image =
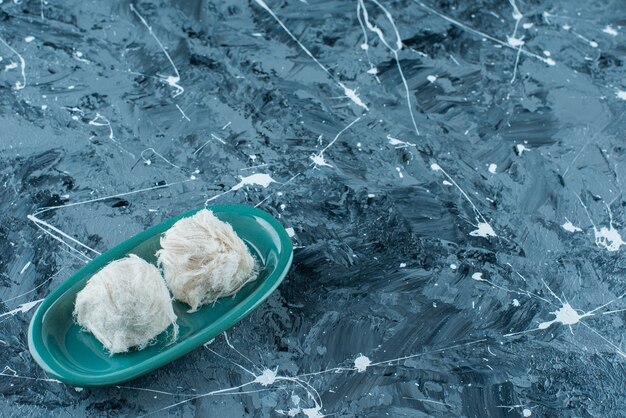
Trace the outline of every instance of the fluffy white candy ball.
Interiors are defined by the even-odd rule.
[[[169,292],[158,268],[135,255],[131,255],[123,259],[113,261],[90,278],[85,288],[78,293],[75,304],[74,315],[77,323],[96,337],[111,354],[127,352],[132,346],[142,350],[158,335],[167,329],[170,325],[174,326],[174,339],[178,330]]]
[[[164,273],[164,277],[175,299],[188,304],[191,308],[190,312],[196,311],[200,306],[211,303],[222,297],[235,294],[248,282],[256,279],[257,275],[255,261],[245,244],[236,234],[230,225],[220,220],[209,210],[203,209],[192,216],[179,220],[162,236],[160,241],[162,249],[157,252],[158,263]]]

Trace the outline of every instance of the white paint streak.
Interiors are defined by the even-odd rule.
[[[396,146],[396,148],[405,148],[411,146],[415,147],[417,145],[416,144],[401,140],[397,138],[392,137],[389,135],[387,135],[388,143],[392,145]]]
[[[187,115],[185,113],[181,107],[177,104],[175,105],[182,115],[184,119],[185,119],[190,122],[192,122],[191,121]]]
[[[176,75],[165,76],[157,74],[157,77],[162,81],[166,83],[175,89],[174,93],[171,95],[174,97],[178,96],[184,92],[184,88],[178,84],[180,81],[180,74],[178,70],[171,57],[164,46],[153,31],[152,27],[148,23],[144,18],[136,9],[133,4],[129,5],[131,11],[140,19],[143,24],[147,29],[165,55],[172,67]]]
[[[64,237],[86,249],[89,250],[98,255],[101,255],[101,253],[94,249],[86,245],[57,228],[46,222],[38,218],[33,215],[27,215],[27,218],[41,228],[45,227]]]
[[[21,54],[20,54],[12,47],[2,38],[0,36],[0,42],[4,45],[15,54],[18,58],[20,62],[22,81],[16,81],[14,86],[15,90],[20,90],[25,88],[26,84],[26,78],[25,71],[26,63]],[[6,66],[5,69],[6,72]]]
[[[74,51],[73,54],[73,58],[81,62],[88,63],[89,65],[90,61],[84,58],[81,57],[83,57],[83,53],[80,51]]]
[[[114,198],[121,197],[154,190],[170,187],[179,184],[186,183],[192,180],[184,180],[182,181],[176,182],[150,187],[112,195],[87,200],[78,202],[70,203],[63,205],[45,207],[40,209],[36,211],[34,215],[37,215],[48,211],[80,205],[101,201]]]
[[[0,318],[7,316],[13,316],[17,314],[18,313],[25,313],[29,311],[42,301],[43,301],[43,298],[41,299],[29,302],[19,305],[19,307],[10,311],[0,314]]]
[[[272,16],[282,28],[303,51],[344,91],[345,95],[353,101],[357,105],[367,110],[369,110],[363,101],[359,97],[354,90],[350,89],[334,77],[328,68],[321,63],[300,41],[286,26],[278,17],[270,7],[262,0],[255,0],[255,2]]]
[[[383,5],[376,0],[369,0],[372,2],[382,11],[392,27],[395,34],[395,47],[392,47],[387,41],[381,29],[370,22],[369,15],[364,3],[364,0],[358,0],[365,24],[369,30],[376,34],[379,39],[388,50],[393,54],[396,65],[404,86],[407,105],[411,119],[416,135],[420,136],[419,130],[417,126],[411,101],[411,95],[406,78],[402,69],[398,55],[403,46],[399,31],[391,14]]]
[[[333,167],[326,162],[323,155],[325,151],[331,147],[338,139],[342,134],[350,128],[357,122],[361,119],[358,117],[350,123],[346,127],[339,131],[332,141],[327,145],[316,155],[311,156],[310,158],[313,162],[315,166],[326,166]],[[321,140],[321,135],[319,139]]]
[[[478,209],[469,196],[456,182],[440,165],[436,163],[432,163],[430,168],[434,171],[441,171],[454,186],[459,190],[462,195],[470,204],[474,212],[477,224],[474,225],[477,229],[468,233],[472,236],[478,236],[486,238],[490,236],[497,237],[497,235],[491,226],[486,219]]]
[[[478,30],[472,28],[433,9],[423,3],[419,1],[415,0],[421,7],[430,12],[438,16],[452,24],[461,28],[469,32],[479,36],[490,40],[500,45],[517,50],[517,47],[514,47],[507,42],[501,40]],[[539,60],[549,65],[553,65],[557,64],[552,60],[549,60],[539,55],[524,49],[521,49],[521,53]]]
[[[21,270],[19,274],[22,275],[28,268],[31,264],[31,261],[28,261]]]

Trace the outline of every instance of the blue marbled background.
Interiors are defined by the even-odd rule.
[[[142,2],[4,0],[0,5],[0,365],[1,416],[294,416],[598,416],[622,416],[625,410],[626,227],[625,223],[626,4],[622,1],[461,1],[289,0]],[[86,261],[145,228],[207,202],[258,205],[294,231],[295,259],[291,274],[267,302],[224,336],[162,369],[118,388],[71,388],[47,377],[28,354],[26,330],[37,303]]]

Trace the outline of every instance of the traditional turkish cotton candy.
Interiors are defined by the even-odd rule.
[[[175,339],[178,331],[170,294],[158,268],[133,254],[125,258],[111,262],[90,278],[85,288],[78,293],[75,304],[74,316],[77,323],[96,337],[111,354],[127,352],[131,348],[143,349],[158,335],[173,325],[173,336]]]
[[[256,279],[257,275],[254,259],[244,242],[240,239],[229,224],[220,220],[209,210],[203,209],[192,216],[179,220],[161,238],[161,249],[157,253],[159,265],[162,269],[167,284],[176,299],[188,304],[193,312],[203,305],[212,303],[221,297],[233,295],[247,283]]]

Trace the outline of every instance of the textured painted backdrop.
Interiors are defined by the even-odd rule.
[[[620,416],[626,408],[626,338],[625,223],[626,4],[622,1],[468,1],[285,0],[144,2],[0,0],[0,368],[1,415],[218,416],[332,415],[337,416]],[[208,202],[254,204],[276,216],[293,234],[296,260],[286,281],[258,310],[214,342],[155,372],[120,387],[95,389],[69,387],[47,377],[28,354],[26,330],[39,300],[96,254],[165,219]]]

